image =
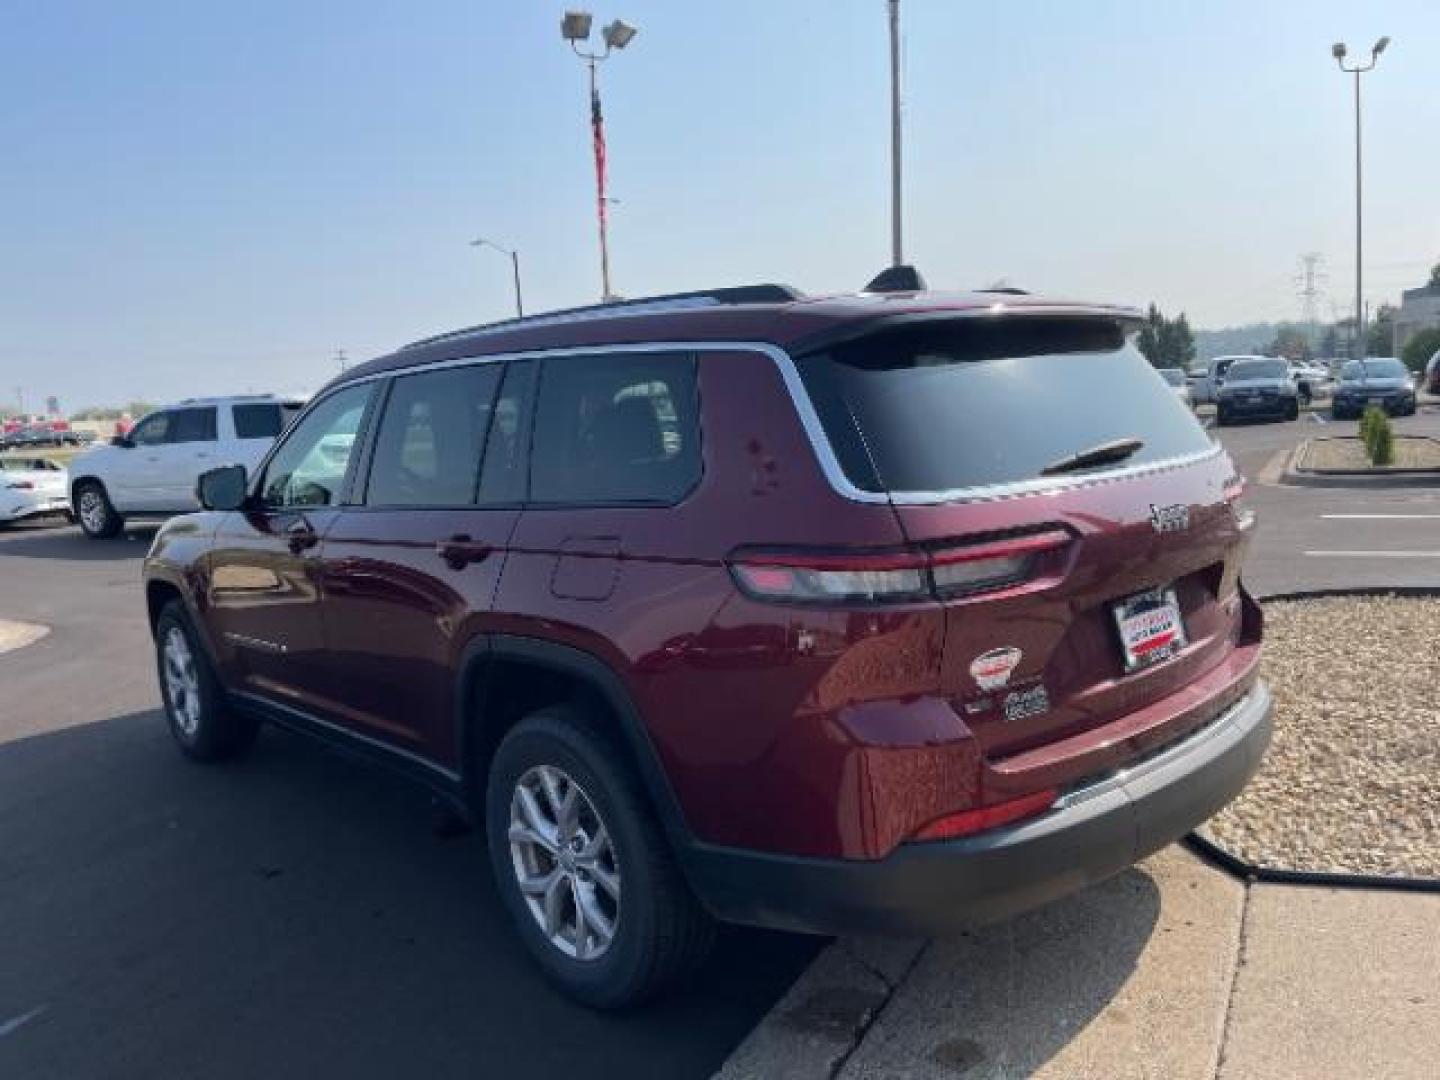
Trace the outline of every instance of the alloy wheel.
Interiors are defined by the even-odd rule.
[[[611,835],[592,800],[574,779],[557,766],[543,765],[530,768],[517,780],[511,798],[508,837],[512,866],[517,885],[534,920],[551,944],[567,956],[589,962],[603,956],[613,943],[620,915],[621,875]]]
[[[192,738],[198,733],[201,716],[200,685],[194,657],[184,632],[178,626],[170,626],[166,632],[163,645],[163,656],[166,694],[176,726],[185,737]]]

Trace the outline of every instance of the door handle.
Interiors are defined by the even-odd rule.
[[[292,554],[298,554],[314,546],[318,541],[318,536],[305,518],[300,518],[286,527],[284,531],[288,547]]]
[[[441,559],[452,569],[459,570],[472,563],[479,563],[488,557],[492,549],[490,545],[473,541],[472,537],[466,534],[459,534],[446,540],[436,542],[436,550]]]

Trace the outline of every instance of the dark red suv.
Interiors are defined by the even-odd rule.
[[[317,395],[251,476],[237,466],[207,472],[200,485],[205,512],[175,519],[158,532],[144,572],[168,721],[187,754],[210,760],[242,752],[263,720],[314,734],[412,774],[485,830],[497,886],[534,958],[568,993],[594,1005],[618,1005],[647,996],[703,957],[716,919],[805,931],[939,934],[1029,908],[1111,875],[1190,830],[1233,798],[1255,770],[1269,739],[1271,698],[1257,678],[1262,617],[1239,581],[1250,518],[1233,465],[1130,342],[1135,311],[1001,294],[867,293],[809,300],[781,286],[751,286],[563,312],[429,338],[345,373]]]

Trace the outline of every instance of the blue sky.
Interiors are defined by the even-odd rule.
[[[478,234],[519,246],[531,309],[590,302],[599,292],[584,70],[557,34],[563,0],[103,2],[0,0],[0,401],[57,394],[67,407],[141,397],[317,386],[334,371],[336,348],[359,360],[425,334],[507,315],[511,301],[505,259],[466,246]],[[1184,309],[1203,327],[1297,314],[1293,278],[1301,251],[1326,255],[1330,299],[1346,306],[1353,288],[1351,89],[1327,54],[1336,38],[1363,52],[1382,33],[1395,42],[1366,84],[1367,295],[1378,301],[1418,282],[1440,254],[1440,5],[1431,0],[1010,3],[904,0],[908,254],[935,287],[971,287],[1003,278],[1036,290]],[[596,22],[620,15],[641,28],[634,44],[602,69],[612,169],[614,284],[627,295],[774,279],[814,292],[857,288],[888,261],[887,75],[883,0],[613,0]]]

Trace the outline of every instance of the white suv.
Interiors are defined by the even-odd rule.
[[[195,483],[202,472],[221,465],[243,464],[252,472],[269,446],[303,406],[304,398],[249,395],[219,398],[188,399],[143,417],[128,434],[79,454],[70,464],[70,495],[75,518],[90,538],[107,538],[119,534],[126,518],[161,518],[200,509],[195,497]]]

